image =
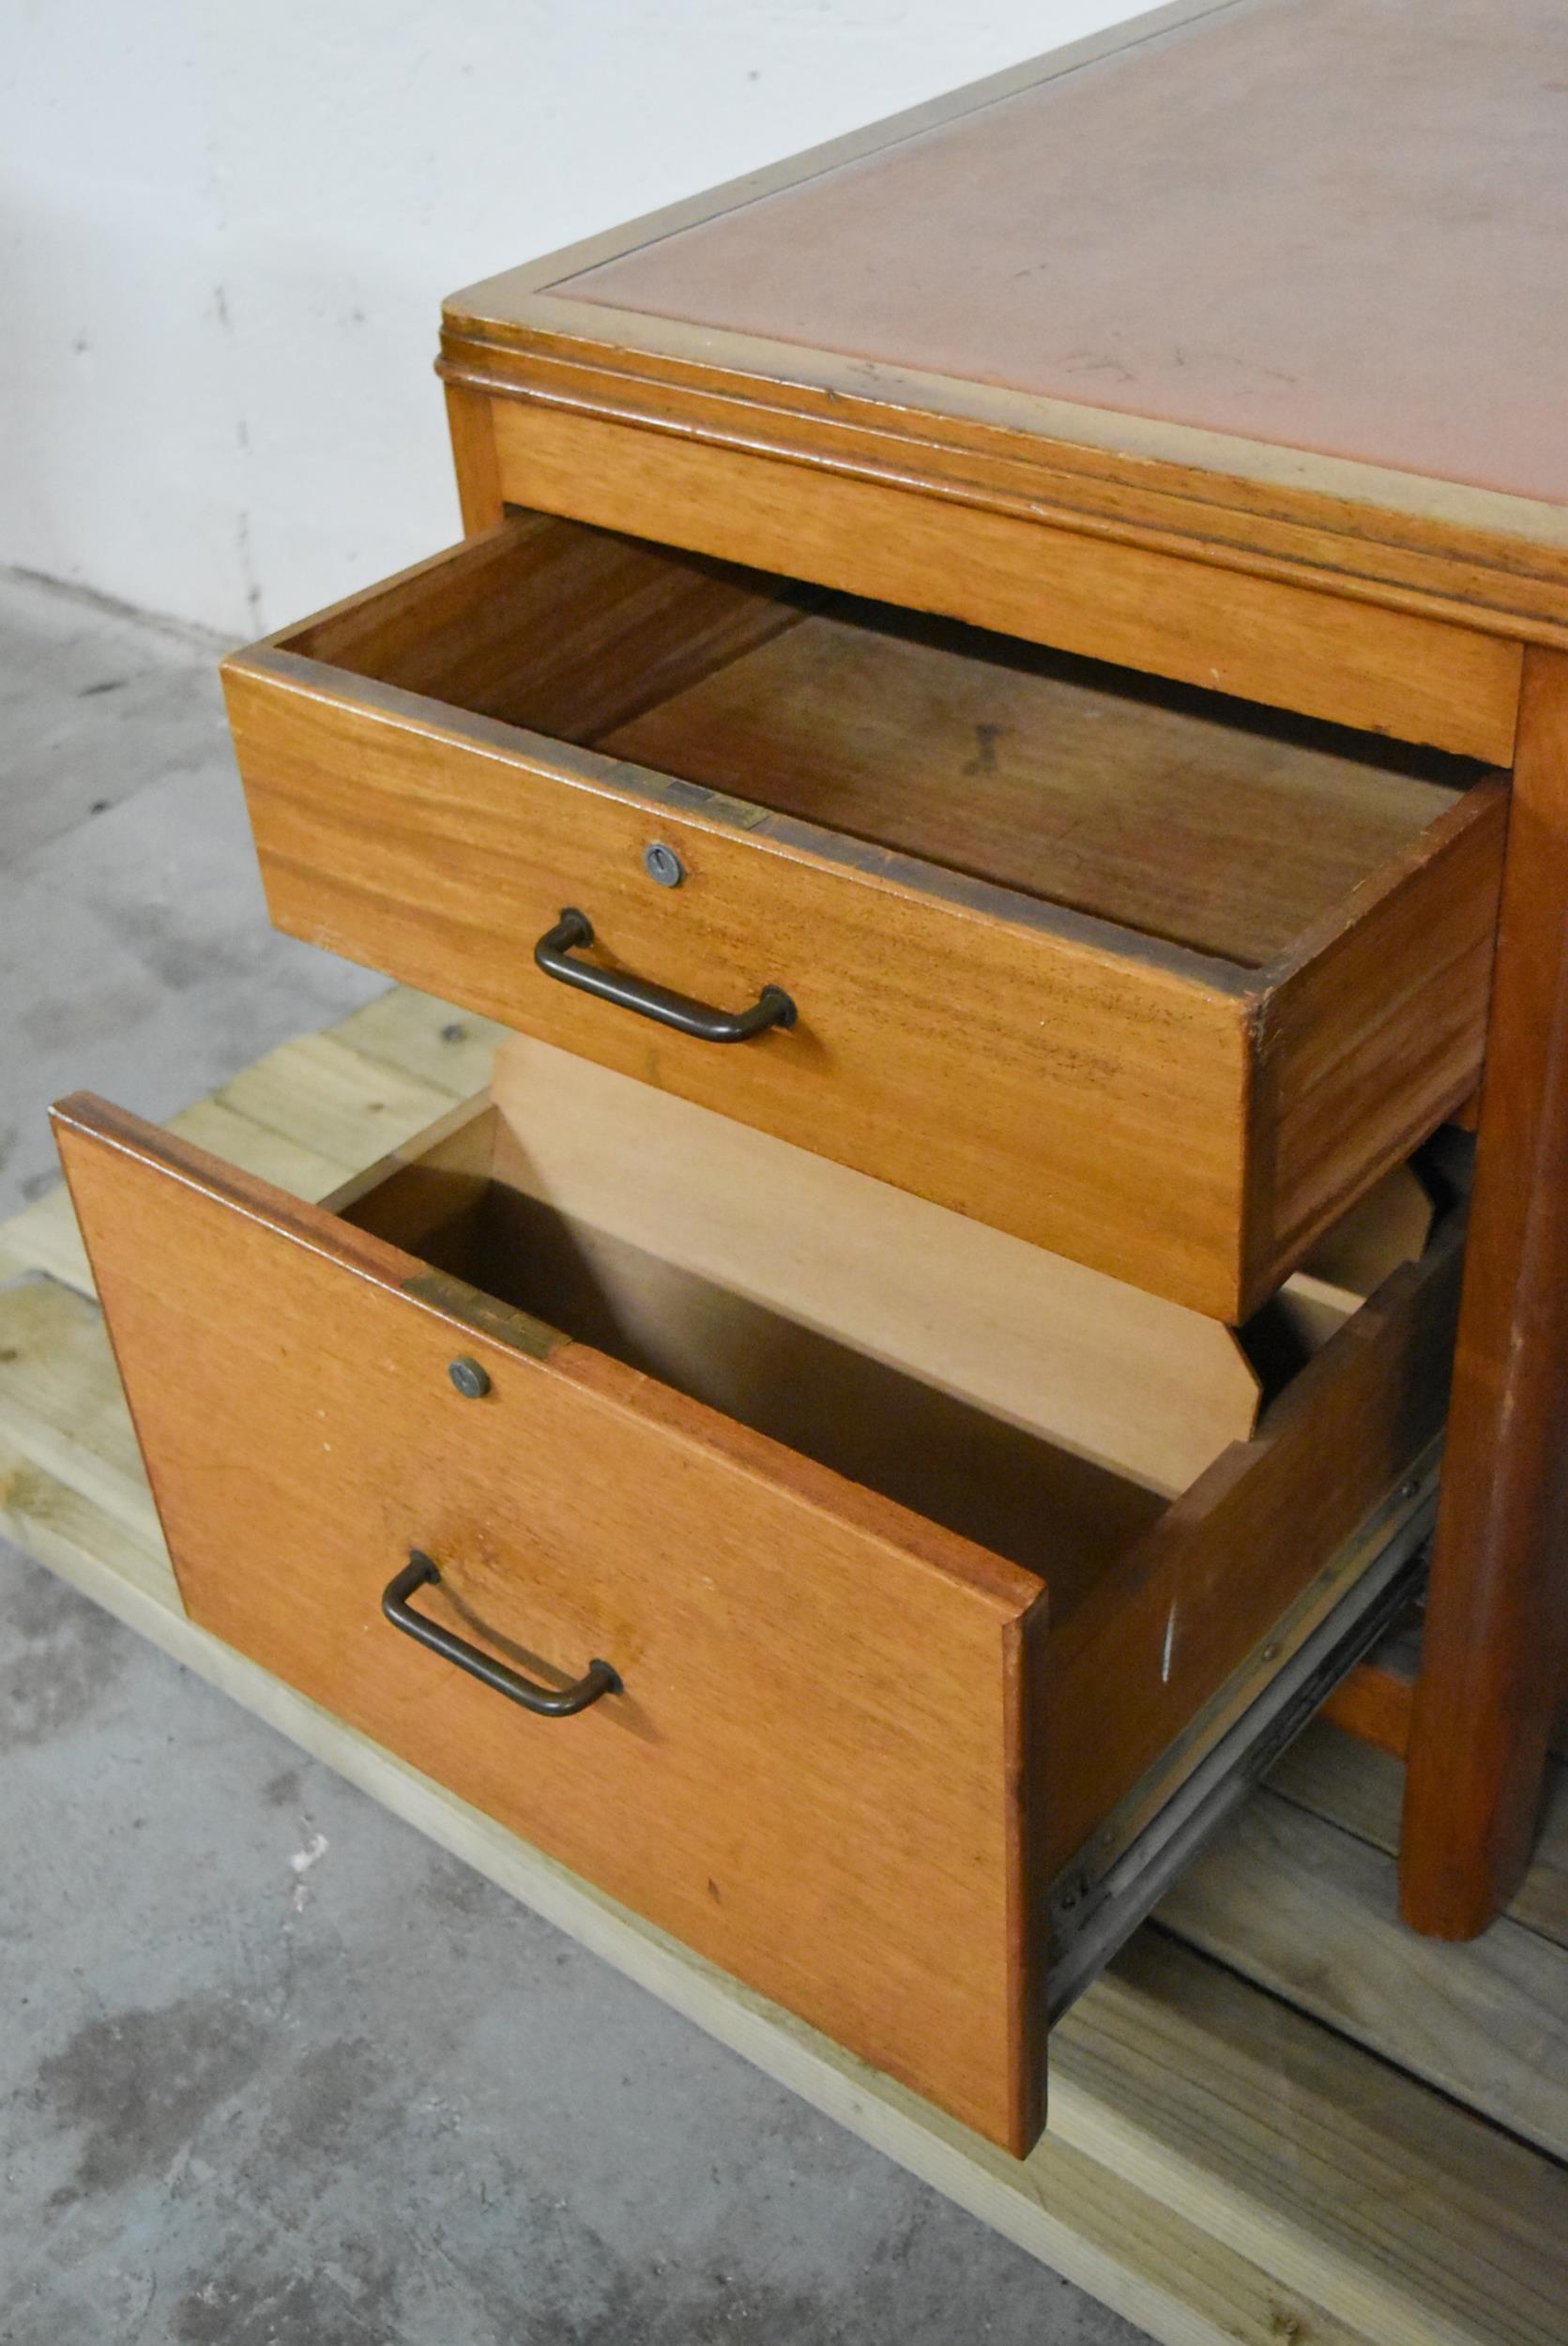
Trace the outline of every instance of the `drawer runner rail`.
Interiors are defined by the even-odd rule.
[[[1347,1673],[1379,1638],[1420,1586],[1437,1506],[1438,1459],[1429,1453],[1420,1471],[1362,1527],[1346,1552],[1373,1552],[1351,1584],[1305,1635],[1261,1691],[1189,1768],[1181,1783],[1150,1813],[1150,1778],[1121,1805],[1142,1819],[1128,1837],[1119,1837],[1114,1823],[1058,1874],[1049,1893],[1051,1956],[1046,1989],[1050,2022],[1060,2018],[1155,1907],[1165,1891],[1209,1840],[1214,1836]],[[1154,1774],[1169,1773],[1171,1754]]]

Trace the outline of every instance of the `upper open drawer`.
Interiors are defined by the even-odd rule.
[[[525,514],[225,663],[229,709],[273,920],[289,931],[1217,1318],[1241,1319],[1349,1203],[1468,1095],[1479,1073],[1506,803],[1505,782],[1466,765],[557,519]]]

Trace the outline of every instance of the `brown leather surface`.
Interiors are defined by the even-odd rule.
[[[557,283],[556,293],[894,365],[1259,439],[1558,502],[1568,496],[1568,8],[1553,0],[1240,0],[1238,5],[1134,45]]]

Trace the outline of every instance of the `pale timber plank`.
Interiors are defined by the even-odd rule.
[[[449,1092],[387,1061],[364,1059],[328,1029],[280,1046],[215,1091],[213,1100],[352,1172],[369,1164],[436,1119],[452,1103]]]
[[[1423,2346],[1468,2338],[1559,2346],[1568,2292],[1568,2173],[1412,2079],[1381,2066],[1359,2048],[1155,1930],[1143,1931],[1052,2036],[1054,2116],[1068,2119],[1073,2142],[1180,2211],[1380,2339]]]
[[[1281,1796],[1351,1833],[1392,1856],[1397,1853],[1404,1783],[1404,1766],[1394,1758],[1320,1720],[1296,1742],[1271,1773],[1270,1785]],[[1568,1949],[1568,1764],[1548,1761],[1539,1836],[1530,1871],[1507,1911],[1511,1918]]]
[[[0,1237],[8,1256],[25,1269],[39,1272],[89,1298],[95,1293],[92,1274],[64,1181],[0,1226]]]
[[[387,1063],[462,1099],[482,1090],[488,1085],[495,1048],[511,1031],[496,1022],[412,988],[395,986],[327,1029],[339,1041],[367,1059]]]
[[[323,1033],[290,1043],[168,1120],[168,1128],[297,1196],[315,1201],[430,1121],[449,1097],[462,1097],[485,1087],[500,1028],[411,989],[396,987]],[[20,1270],[38,1270],[89,1297],[95,1293],[92,1272],[63,1182],[0,1226],[0,1284]]]
[[[1451,1944],[1419,1937],[1398,1920],[1394,1864],[1384,1852],[1269,1791],[1261,1791],[1179,1880],[1157,1912],[1177,1936],[1560,2158],[1568,2159],[1568,1956],[1549,1941],[1505,1917],[1472,1943]]]
[[[492,1091],[508,1131],[498,1167],[506,1180],[577,1219],[835,1338],[1152,1489],[1173,1495],[1190,1485],[1230,1442],[1248,1440],[1257,1420],[1258,1381],[1230,1330],[1217,1322],[689,1101],[535,1039],[511,1035],[495,1055]]]
[[[341,1183],[351,1167],[288,1138],[209,1095],[168,1120],[168,1128],[297,1196],[315,1200]],[[63,1181],[0,1228],[0,1243],[22,1267],[38,1271],[91,1299],[97,1290],[67,1189]]]
[[[159,1616],[184,1621],[172,1570],[160,1533],[152,1546],[120,1519],[37,1464],[9,1434],[0,1428],[0,1529],[27,1552],[80,1587],[113,1573],[114,1589],[123,1592],[123,1603],[109,1604],[109,1609],[124,1614],[125,1606],[154,1607]]]
[[[0,1290],[0,1435],[13,1442],[30,1461],[81,1494],[155,1555],[162,1548],[161,1533],[124,1396],[97,1305],[53,1280],[34,1277]]]
[[[168,1120],[168,1129],[221,1156],[243,1170],[271,1181],[294,1195],[312,1201],[328,1192],[353,1167],[317,1149],[300,1143],[260,1123],[212,1095],[197,1102]]]
[[[108,1607],[125,1617],[125,1607],[153,1605],[162,1616],[183,1619],[164,1584],[173,1582],[165,1551],[146,1551],[130,1533],[105,1512],[32,1462],[9,1438],[0,1431],[0,1531],[41,1563],[80,1587],[104,1571],[103,1557],[113,1555],[116,1584],[124,1592],[124,1604]]]

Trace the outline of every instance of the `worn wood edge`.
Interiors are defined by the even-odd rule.
[[[1164,553],[1510,640],[1568,644],[1568,543],[1535,543],[1530,569],[1507,558],[1520,543],[1443,513],[1397,515],[1385,504],[1377,534],[1367,531],[1365,506],[1286,478],[1252,480],[1226,456],[1222,471],[1095,444],[1089,434],[1044,440],[1019,424],[962,418],[979,387],[953,385],[951,397],[918,407],[911,377],[893,406],[867,397],[865,381],[845,370],[841,388],[801,382],[799,353],[780,345],[779,365],[795,361],[789,382],[768,381],[766,399],[752,377],[719,374],[699,361],[643,361],[635,350],[591,342],[557,327],[505,347],[446,333],[435,371],[448,386],[495,404],[526,403],[786,461],[1122,545]],[[1292,450],[1262,451],[1301,465]]]
[[[1358,929],[1379,906],[1421,884],[1477,831],[1499,830],[1498,858],[1499,871],[1511,787],[1509,773],[1497,769],[1479,775],[1421,830],[1393,850],[1382,864],[1361,879],[1338,904],[1309,924],[1286,948],[1254,971],[1258,995],[1270,995],[1321,961],[1337,941]]]
[[[792,573],[835,588],[933,610],[975,624],[1358,728],[1506,764],[1513,754],[1520,651],[1512,627],[1494,631],[1420,606],[1347,593],[1345,571],[1266,574],[1254,564],[1215,561],[1210,541],[1191,535],[1145,543],[1066,511],[1017,510],[967,495],[930,494],[923,480],[758,437],[680,431],[665,418],[613,413],[585,403],[521,398],[497,403],[495,427],[504,494],[520,503],[720,558],[778,566],[786,541],[811,544],[811,560],[790,554]],[[1026,575],[1048,621],[1019,615]],[[913,539],[930,540],[913,567],[898,558]],[[1227,666],[1216,675],[1212,650],[1224,644]],[[968,571],[970,586],[959,595],[951,582]],[[1203,606],[1206,626],[1195,632],[1194,605]],[[1042,567],[1058,574],[1048,595]]]
[[[87,1596],[586,1948],[792,2091],[1167,2346],[1275,2346],[1292,2336],[1318,2346],[1407,2346],[1402,2331],[1355,2327],[1205,2230],[1195,2216],[1174,2210],[1075,2144],[1075,2134],[1109,2141],[1090,2098],[1067,2090],[1053,2098],[1052,2130],[1025,2163],[993,2148],[602,1896],[201,1629],[112,1561],[118,1542],[109,1519],[69,1492],[52,1498],[48,1477],[9,1475],[1,1446],[0,1503],[11,1536]]]
[[[517,323],[446,322],[435,371],[447,387],[489,401],[529,399],[893,480],[913,491],[1008,510],[1136,543],[1199,548],[1207,559],[1476,628],[1560,643],[1568,615],[1564,576],[1568,511],[1548,502],[1112,410],[542,292],[527,297]]]
[[[1317,1097],[1317,1117],[1339,1130],[1347,1114],[1332,1076],[1314,1087],[1302,1082],[1298,1060],[1312,1059],[1325,1034],[1355,1046],[1360,1034],[1333,990],[1346,991],[1340,973],[1376,938],[1383,944],[1381,977],[1387,977],[1402,915],[1412,905],[1424,907],[1423,949],[1454,926],[1446,900],[1455,896],[1454,871],[1464,876],[1465,919],[1475,930],[1470,948],[1490,956],[1489,927],[1484,925],[1484,892],[1500,885],[1510,802],[1508,775],[1489,771],[1259,972],[1254,1020],[1244,1226],[1256,1235],[1240,1280],[1247,1310],[1257,1307],[1367,1190],[1403,1163],[1473,1091],[1484,1056],[1486,983],[1476,1006],[1472,1065],[1452,1072],[1442,1089],[1411,1081],[1395,1091],[1402,1119],[1372,1146],[1363,1116],[1350,1127],[1364,1135],[1327,1188],[1311,1145],[1313,1131],[1291,1112],[1291,1102]],[[1430,1008],[1439,984],[1428,968],[1435,948],[1404,974],[1405,992],[1417,994]]]

